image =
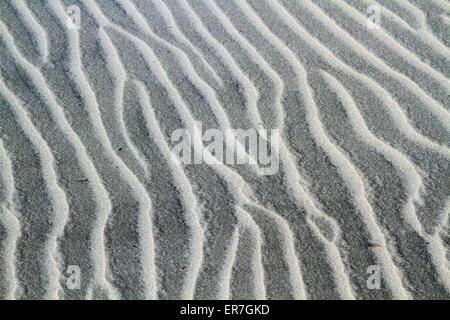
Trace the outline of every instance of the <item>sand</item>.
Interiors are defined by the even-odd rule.
[[[450,17],[450,5],[445,0],[303,0],[252,1],[240,0],[129,0],[37,1],[13,0],[0,2],[0,299],[450,299],[450,249],[449,224],[450,200]],[[231,129],[279,131],[276,173],[265,174],[261,165],[223,163],[211,153],[201,135],[207,129]],[[181,163],[174,160],[172,132],[184,128],[209,163]],[[246,144],[235,144],[250,154]]]

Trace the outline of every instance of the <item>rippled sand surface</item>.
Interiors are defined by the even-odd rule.
[[[259,0],[123,0],[0,1],[0,299],[450,299],[449,226],[450,198],[450,3],[444,0]],[[279,129],[278,153],[279,169],[275,174],[261,175],[260,165],[226,164],[214,158],[210,164],[183,164],[173,160],[171,135],[176,129],[199,130],[199,120],[205,129]],[[199,142],[201,152],[208,144]]]

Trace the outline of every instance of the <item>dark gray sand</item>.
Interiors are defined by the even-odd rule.
[[[38,1],[0,0],[0,299],[450,299],[449,213],[450,209],[450,38],[450,4],[444,0],[417,1],[383,0],[250,1],[240,0],[134,0]],[[202,121],[203,132],[209,129],[280,129],[276,173],[263,175],[254,165],[227,163],[180,164],[172,159],[172,134],[176,129],[191,129],[195,121]]]

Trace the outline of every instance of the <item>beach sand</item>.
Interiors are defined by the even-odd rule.
[[[82,0],[41,1],[11,0],[0,2],[0,299],[450,299],[450,249],[449,224],[450,200],[450,3],[444,0],[270,0],[264,1],[242,0]],[[204,129],[279,129],[278,155],[279,168],[275,174],[261,174],[257,166],[225,163],[216,159],[210,164],[181,164],[173,160],[171,135],[176,129],[193,129],[200,120]]]

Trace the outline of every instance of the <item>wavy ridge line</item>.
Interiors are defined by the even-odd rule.
[[[427,234],[428,246],[429,251],[435,268],[439,276],[439,279],[446,289],[447,292],[450,293],[450,262],[448,258],[448,251],[443,244],[443,240],[439,235],[439,229],[437,229],[434,234],[430,235]],[[449,197],[443,209],[442,217],[439,226],[443,233],[448,235],[448,228],[443,227],[448,224],[450,212],[450,197]]]
[[[198,201],[193,192],[191,183],[185,174],[181,165],[173,161],[172,154],[169,146],[166,141],[158,123],[154,112],[149,100],[149,96],[142,82],[135,81],[138,93],[138,97],[142,108],[147,128],[167,162],[174,178],[176,186],[180,193],[181,201],[187,217],[188,224],[192,234],[191,241],[191,253],[188,274],[185,278],[184,284],[182,290],[182,299],[192,299],[194,295],[196,282],[202,266],[203,254],[204,232],[201,221],[201,211],[198,205]]]
[[[215,81],[221,85],[223,84],[221,79],[210,65],[204,58],[196,48],[186,39],[180,31],[173,18],[170,12],[166,6],[163,2],[158,1],[153,3],[156,5],[158,11],[165,21],[168,26],[169,26],[169,30],[179,41],[187,46],[199,57],[201,61],[211,74]],[[152,37],[156,36],[151,30],[147,22],[143,16],[139,12],[131,2],[124,0],[115,0],[125,11],[127,15],[131,17],[134,22],[143,32]]]
[[[176,57],[183,72],[197,89],[201,92],[206,101],[211,108],[219,125],[224,131],[231,126],[227,115],[217,98],[215,92],[204,80],[199,77],[185,53],[175,46],[154,34],[149,28],[146,28],[149,36],[155,39],[170,50]],[[138,42],[141,46],[149,46],[143,40],[131,34],[109,21],[97,7],[91,7],[93,13],[104,17],[100,20],[134,42]],[[143,18],[134,6],[127,6],[126,13],[134,20],[142,22]],[[234,139],[237,150],[248,157],[250,163],[258,163],[246,151],[244,146],[235,138]],[[253,166],[249,167],[254,170]]]
[[[149,48],[144,44],[145,45],[141,48],[140,48],[144,55],[144,57],[150,65],[158,60],[155,58],[147,57],[150,52],[152,57],[154,55],[150,48]],[[169,83],[167,84],[168,88],[175,90],[173,93],[177,96],[176,90],[170,82],[170,80],[168,80],[167,76],[164,76],[165,80],[159,80],[164,84],[167,80]],[[125,33],[128,37],[132,38],[133,41],[139,43],[137,44],[142,44],[142,41],[141,41],[133,36],[128,34],[120,29],[116,27],[121,33]],[[98,15],[102,15],[97,8],[93,7],[89,7],[89,8],[93,13]],[[199,133],[198,132],[198,127],[194,124],[191,122],[195,138],[196,135],[195,132]],[[102,21],[103,23],[108,24],[109,24],[109,22],[103,15]],[[177,100],[183,101],[182,100],[179,96],[174,98],[174,101],[179,101]],[[186,111],[186,113],[190,119],[190,121],[191,121],[193,120],[190,115],[188,111]],[[165,74],[165,73],[162,68],[161,71],[155,73],[157,74],[161,74],[161,73]],[[187,107],[183,105],[183,110]],[[211,157],[209,161],[214,161],[216,159],[212,160],[211,159]],[[199,143],[202,145],[201,141]],[[211,155],[208,156],[212,157]],[[157,60],[152,60],[155,59]]]
[[[222,79],[219,77],[212,67],[206,60],[201,53],[183,34],[180,30],[171,12],[165,3],[159,0],[155,0],[153,1],[159,13],[163,18],[173,36],[180,42],[186,46],[196,55],[211,74],[216,82],[221,86],[223,85]]]
[[[307,107],[308,117],[308,124],[315,141],[325,152],[330,153],[329,146],[326,142],[326,136],[320,128],[317,128],[317,120],[314,113],[316,108],[313,102],[311,92],[307,85],[306,72],[293,52],[279,39],[275,36],[248,5],[240,0],[234,1],[241,9],[251,23],[260,31],[261,35],[269,41],[273,47],[277,48],[291,66],[298,78],[299,88],[304,94],[304,102]],[[353,297],[350,283],[343,272],[344,268],[340,261],[337,266],[334,261],[330,257],[330,264],[335,270],[334,274],[336,281],[340,281],[340,292],[348,298]],[[301,201],[305,201],[305,206],[312,216],[324,217],[332,226],[336,235],[335,242],[340,238],[340,232],[336,222],[319,211],[311,200],[303,200],[308,199],[306,194],[300,190],[297,197]],[[398,297],[406,297],[407,295],[403,290],[400,277],[393,261],[385,254],[381,256],[386,270],[393,270],[394,277],[392,280],[392,288],[401,288]],[[290,170],[288,171],[297,173],[287,177],[287,183],[293,189],[301,178],[296,171],[294,160],[290,157],[286,159],[286,165]],[[316,228],[313,222],[308,219],[310,226],[316,231],[316,235],[322,240],[330,256],[336,255],[337,246],[321,235],[320,230]],[[376,232],[377,238],[382,238],[381,233]],[[316,127],[313,126],[316,122]]]
[[[243,84],[245,88],[250,88],[249,91],[254,95],[250,97],[246,95],[247,100],[250,101],[251,117],[255,126],[259,123],[261,123],[257,110],[256,102],[258,98],[258,94],[252,83],[248,79],[238,68],[233,65],[229,66],[232,70],[237,70],[238,75],[236,76],[240,82],[244,82]],[[291,279],[295,278],[295,274],[299,279],[299,268],[298,263],[293,262],[291,258],[296,256],[289,248],[289,244],[287,249],[285,247],[285,257],[287,260],[289,266]],[[212,2],[208,2],[207,4],[214,13],[226,27],[225,30],[234,30],[226,18],[217,8]],[[294,296],[301,298],[305,297],[303,282],[297,280],[293,280]],[[284,220],[280,217],[275,218],[275,213],[270,217],[279,223],[279,225],[283,231],[290,231],[288,226],[283,225]],[[293,238],[288,237],[284,237],[285,245]],[[230,64],[229,60],[225,59],[226,63]],[[261,60],[257,62],[261,64]],[[288,251],[291,254],[287,254]],[[233,35],[235,38],[236,34]],[[231,60],[233,64],[235,63]],[[242,41],[240,41],[241,45]]]
[[[421,178],[414,166],[403,154],[392,147],[384,143],[373,135],[367,127],[364,120],[358,110],[351,97],[342,85],[331,75],[322,70],[321,74],[327,84],[336,94],[341,101],[351,122],[354,131],[366,144],[371,146],[387,160],[392,163],[394,167],[402,173],[404,182],[408,191],[408,200],[402,213],[405,221],[411,225],[416,233],[429,243],[428,247],[432,258],[433,265],[439,272],[441,279],[446,285],[448,291],[448,270],[446,271],[442,268],[445,255],[445,249],[441,241],[435,236],[431,236],[426,233],[421,225],[415,212],[414,203],[420,201],[420,189],[423,188]]]
[[[143,156],[132,142],[125,125],[125,122],[123,116],[123,98],[125,83],[127,80],[127,75],[120,58],[113,44],[108,35],[103,28],[99,28],[98,34],[103,51],[105,55],[106,66],[113,76],[115,82],[114,87],[115,109],[118,125],[127,146],[144,171],[146,176],[148,176],[148,166]]]
[[[92,191],[96,196],[96,201],[98,205],[97,210],[97,215],[101,217],[108,216],[111,209],[110,199],[93,164],[88,155],[83,144],[77,135],[70,126],[65,117],[62,107],[58,104],[54,95],[47,85],[45,79],[39,69],[30,63],[22,56],[20,52],[15,46],[11,36],[2,22],[0,22],[0,35],[4,42],[7,49],[17,64],[26,71],[32,83],[36,88],[43,101],[50,109],[53,118],[61,131],[74,147],[78,159],[81,167],[84,173],[89,179]],[[93,260],[96,265],[104,263],[105,256],[103,252],[99,252],[98,247],[103,247],[103,238],[93,240],[94,244]],[[100,273],[101,277],[97,280],[101,283],[107,283],[105,275]],[[104,285],[108,288],[109,285]]]
[[[310,1],[301,4],[302,8],[306,8],[331,32],[342,39],[344,43],[351,44],[354,53],[366,61],[375,66],[378,70],[391,75],[391,77],[404,84],[408,91],[429,108],[430,112],[441,122],[444,127],[450,130],[450,113],[439,103],[408,77],[392,69],[383,61],[357,41],[348,33],[323,12],[323,10]],[[414,66],[421,66],[422,71],[430,76],[440,83],[448,93],[450,90],[450,81],[437,71],[425,64],[408,50],[394,40],[391,36],[380,29],[379,32],[372,32],[371,34],[400,54],[402,58],[408,61]],[[356,20],[364,29],[366,25],[366,18],[358,11],[349,5],[341,1],[334,2],[339,6],[342,11],[346,12],[347,16]],[[303,38],[310,38],[315,47],[325,48],[319,41],[314,38],[289,15],[289,20],[295,21],[295,23],[289,23],[292,30],[297,34]],[[281,5],[273,3],[272,7],[280,10]],[[338,60],[326,47],[326,55],[331,55]],[[283,7],[283,15],[287,12]]]
[[[25,25],[29,32],[33,35],[32,39],[38,50],[42,63],[47,63],[49,54],[48,43],[48,39],[46,31],[41,26],[23,0],[15,0],[10,2],[15,9]]]
[[[233,25],[223,12],[219,9],[215,3],[209,1],[205,3],[214,14],[222,25],[227,33],[238,42],[256,64],[269,75],[274,84],[277,104],[282,95],[283,87],[281,79],[270,67],[265,60],[261,57],[257,51],[237,29]],[[230,54],[226,61],[231,59],[230,68],[235,71],[235,77],[246,87],[251,88],[244,92],[248,101],[248,106],[250,110],[251,119],[256,128],[262,121],[258,115],[257,101],[259,98],[259,94],[252,82],[249,79],[235,64]],[[275,127],[281,130],[283,129],[283,124],[284,114],[282,108],[276,108],[277,115],[276,116],[277,122]],[[226,51],[225,47],[223,50]]]
[[[404,218],[414,229],[417,233],[422,234],[422,227],[415,212],[414,202],[421,203],[421,198],[420,191],[424,188],[421,177],[416,168],[406,156],[399,151],[383,142],[374,136],[367,127],[363,118],[359,112],[352,98],[344,88],[336,79],[326,72],[322,71],[322,75],[328,84],[343,102],[345,110],[348,114],[355,132],[369,145],[373,147],[379,152],[399,170],[404,177],[403,179],[406,186],[408,196],[408,200],[403,212]]]
[[[264,269],[262,261],[262,247],[263,239],[262,241],[261,231],[259,227],[248,212],[240,207],[236,206],[236,215],[239,221],[239,225],[243,228],[250,229],[253,237],[253,241],[255,242],[255,246],[254,253],[252,259],[252,269],[254,276],[254,293],[257,300],[266,300],[266,291],[264,283]]]
[[[249,43],[244,40],[234,28],[227,18],[213,2],[208,2],[208,5],[228,31],[233,38],[237,39],[249,53],[253,61],[257,64],[269,75],[275,86],[277,94],[278,115],[279,119],[283,117],[283,113],[280,104],[281,95],[283,88],[280,78],[268,65],[260,56]],[[340,257],[337,249],[334,244],[329,243],[325,238],[318,234],[316,234],[319,238],[323,242],[327,249],[327,253],[330,264],[334,269],[338,279],[347,279],[347,276],[341,271],[345,269],[340,258],[335,263],[332,257]],[[293,180],[286,180],[289,190],[293,191],[293,196],[296,201],[297,206],[305,207],[305,199],[311,199],[311,196],[306,193],[298,183]],[[282,162],[288,162],[291,169],[297,171],[297,169],[288,150],[283,141],[280,141],[281,156]],[[344,298],[351,298],[353,294],[348,294],[350,287],[347,280],[338,282],[340,292],[344,294]],[[251,119],[255,127],[261,120],[257,111],[256,101],[258,98],[248,99],[254,103]],[[331,219],[325,215],[318,209],[309,210],[313,207],[306,205],[308,213],[324,217],[327,221]],[[258,97],[258,93],[252,84],[245,75],[241,75],[241,81],[245,81],[245,86],[253,89]],[[304,286],[298,282],[294,287],[300,297],[305,295],[297,291]],[[320,232],[313,224],[309,224],[314,232]],[[333,220],[330,224],[337,228],[337,223],[336,225]],[[291,264],[294,270],[299,270],[298,267]],[[291,272],[291,280],[293,277],[292,270]],[[301,177],[296,173],[299,179]],[[300,191],[296,190],[300,187]],[[281,120],[281,126],[283,125]]]
[[[424,13],[418,8],[407,0],[394,0],[394,2],[415,16],[417,21],[418,21],[418,25],[417,29],[426,29],[427,26],[426,21],[426,17]]]
[[[355,78],[366,85],[369,90],[373,92],[376,97],[383,102],[383,105],[399,128],[408,138],[423,146],[445,155],[450,158],[450,149],[445,146],[442,146],[417,132],[409,123],[406,115],[389,93],[384,89],[375,81],[367,76],[354,70],[349,66],[338,59],[332,52],[313,37],[287,12],[285,8],[280,5],[276,2],[270,2],[269,4],[277,15],[283,14],[282,20],[294,33],[305,41],[309,45],[323,58],[332,66],[350,77]]]
[[[210,44],[219,54],[224,62],[231,70],[233,75],[242,85],[246,89],[244,92],[251,117],[254,126],[262,122],[258,115],[257,106],[257,102],[259,94],[254,86],[236,64],[233,59],[219,42],[211,36],[196,15],[185,1],[183,1],[183,6],[185,10],[193,19],[194,24],[199,32],[205,37]],[[250,205],[264,211],[275,222],[279,229],[284,242],[284,254],[289,270],[294,297],[301,299],[305,297],[304,286],[301,280],[301,274],[297,258],[294,249],[292,232],[289,227],[286,221],[276,213],[265,208],[250,201],[250,203]],[[264,62],[255,51],[253,47],[243,40],[233,26],[213,2],[206,3],[227,31],[235,39],[248,50],[252,51],[253,57],[259,58],[258,62],[262,63]],[[245,203],[250,200],[246,198]],[[282,119],[281,115],[278,119]]]
[[[147,64],[160,82],[166,89],[169,97],[173,102],[186,127],[192,134],[193,143],[199,146],[205,158],[205,162],[210,164],[226,181],[229,186],[229,189],[237,200],[237,203],[242,205],[244,196],[241,190],[246,187],[248,188],[243,181],[241,177],[220,162],[205,149],[203,144],[198,126],[180,95],[178,91],[172,83],[153,52],[151,48],[147,46],[144,42],[131,35],[126,35],[133,40],[137,48],[142,54]],[[89,11],[96,17],[102,16],[102,14],[92,1],[86,1],[85,3]],[[102,20],[108,24],[110,22],[103,16]]]
[[[64,229],[69,217],[69,208],[65,193],[59,185],[57,175],[55,171],[54,158],[49,146],[39,133],[21,106],[21,103],[8,88],[0,76],[0,93],[9,104],[13,111],[16,119],[27,137],[34,146],[40,160],[43,177],[53,211],[53,227],[49,234],[45,245],[47,252],[46,260],[47,266],[47,299],[58,299],[61,286],[59,282],[60,273],[60,254],[58,247],[57,240],[63,235]]]
[[[108,154],[111,159],[119,170],[123,178],[133,191],[139,203],[139,234],[142,250],[141,250],[143,269],[148,270],[156,277],[154,259],[155,261],[153,230],[151,218],[152,216],[152,202],[145,188],[140,182],[133,172],[127,167],[119,156],[115,153],[102,122],[98,104],[96,97],[83,71],[81,62],[79,44],[79,35],[78,30],[67,30],[69,52],[70,50],[70,72],[88,111],[89,117],[102,146]],[[66,21],[67,17],[66,13],[60,5],[54,2],[48,2],[62,24]],[[101,228],[104,230],[106,224],[107,216],[102,222]],[[151,299],[155,297],[154,291],[147,297]],[[152,284],[146,284],[148,288]]]
[[[302,179],[299,174],[291,155],[283,140],[280,140],[280,148],[281,160],[294,174],[295,178],[291,179],[285,177],[285,182],[296,202],[297,206],[305,208],[309,215],[321,217],[328,221],[338,235],[340,233],[339,228],[333,219],[324,214],[314,206],[312,196],[307,193],[299,183]],[[224,23],[225,21],[227,30],[234,30],[232,37],[237,37],[241,44],[245,44],[244,46],[248,52],[253,61],[260,66],[273,82],[277,91],[277,95],[276,104],[279,117],[282,117],[281,98],[283,87],[281,80],[277,74],[270,68],[265,60],[261,58],[259,54],[243,39],[217,7],[211,1],[208,4],[215,14]],[[351,291],[347,275],[343,273],[344,267],[335,243],[329,241],[321,235],[320,230],[308,219],[309,225],[326,247],[327,254],[331,267],[335,270],[334,274],[338,280],[346,279],[343,281],[338,281],[339,292],[342,293],[344,298],[352,299],[353,295],[348,293]],[[254,106],[255,111],[251,120],[256,127],[261,121],[256,106]],[[253,85],[245,76],[243,76],[249,87]],[[240,7],[244,12],[247,8]],[[338,259],[334,262],[333,257]]]
[[[402,58],[408,61],[415,66],[421,66],[421,69],[430,76],[434,78],[437,82],[442,83],[447,90],[448,91],[450,87],[450,81],[438,71],[433,69],[427,64],[420,60],[420,58],[401,44],[382,28],[381,27],[380,32],[373,32],[371,34],[400,54]],[[361,26],[366,25],[366,17],[357,10],[345,2],[340,0],[336,3],[346,14],[357,22]],[[339,27],[339,29],[347,40],[351,39],[351,45],[358,43],[357,49],[364,48],[362,52],[366,53],[368,50],[363,45],[358,42],[348,33]],[[316,5],[311,6],[312,10],[323,11]],[[380,58],[374,55],[378,63],[385,65]],[[333,27],[336,25],[334,21],[328,17],[332,22]],[[408,83],[414,83],[411,79]],[[388,67],[391,71],[393,70]]]
[[[233,196],[237,199],[239,199],[239,203],[237,207],[236,211],[241,210],[242,207],[239,206],[244,206],[247,204],[253,206],[257,206],[261,208],[261,210],[265,210],[265,208],[256,203],[254,203],[251,196],[246,194],[242,195],[238,195],[239,192],[243,190],[248,191],[250,190],[250,188],[245,181],[240,178],[239,175],[235,174],[232,170],[228,169],[227,167],[220,164],[215,163],[214,165],[216,166],[215,168],[216,170],[221,172],[226,179],[225,179],[229,185],[232,185],[236,187],[232,192],[233,192]],[[270,75],[271,80],[274,82],[275,86],[275,93],[277,97],[276,101],[279,95],[281,97],[283,93],[283,84],[281,83],[281,79],[277,78],[276,80],[275,76],[278,77],[278,76],[275,72],[271,72],[266,70],[261,67],[262,65],[257,64],[266,72],[269,72],[266,74]],[[289,230],[289,232],[291,232],[288,224],[276,213],[272,211],[266,210],[265,212],[271,215],[274,215],[273,218],[278,221],[281,226],[283,222],[286,223],[286,228],[282,230]],[[417,190],[412,193],[416,192],[417,196],[418,197],[414,196],[414,198],[418,198],[416,200],[412,200],[412,203],[411,201],[412,197],[408,199],[408,205],[411,204],[411,210],[415,211],[414,206],[414,201],[420,201],[420,187],[416,188],[411,187],[410,191],[411,189]],[[285,161],[289,162],[289,159],[294,159],[292,154],[290,153],[288,148],[285,146],[283,148],[282,154],[284,154],[283,159]],[[442,243],[437,239],[436,238],[437,243],[432,245],[438,245],[439,252],[433,255],[433,254],[430,256],[435,257],[437,254],[441,257],[445,257],[445,249],[444,247],[444,251],[440,250],[443,248]],[[436,144],[432,144],[434,145],[431,145],[434,149],[434,150],[438,150],[440,153],[444,153],[448,156],[450,154],[448,149],[444,147],[440,146]],[[321,232],[319,228],[318,229],[314,222],[315,221],[311,220],[308,216],[308,223],[310,224],[311,228],[315,228],[316,231],[313,231],[320,236]],[[441,272],[440,276],[441,280],[446,280],[445,278],[446,276],[448,280],[448,266],[447,268],[447,272],[446,270],[441,268],[439,272]],[[115,50],[114,46],[111,41],[111,40],[105,30],[101,27],[100,28],[101,30],[108,39],[113,47],[114,51]],[[349,160],[344,158],[346,157],[342,154],[343,158],[342,159],[342,167],[345,167],[350,164],[343,162],[346,160],[351,164]],[[236,246],[238,245],[239,241],[239,226],[238,226],[235,231],[237,239],[236,242],[237,240]],[[258,60],[258,58],[261,64],[261,57],[257,54],[258,55],[254,57],[251,59],[255,59],[254,61]],[[257,114],[251,119],[254,123],[259,116],[258,114]],[[431,141],[427,141],[425,137],[425,140],[424,140],[420,140],[426,145],[426,144]],[[419,225],[416,225],[415,229],[419,230],[421,227],[420,222]],[[343,268],[338,272],[345,274],[345,268]],[[385,106],[388,106],[388,100],[383,100],[383,103],[385,103]],[[224,280],[221,280],[223,284],[227,283],[226,277],[225,276]],[[336,146],[332,145],[330,148],[336,147],[339,153],[339,149],[338,146]],[[405,161],[411,163],[409,159],[405,156]],[[295,256],[295,250],[293,250],[295,259],[292,261],[297,261],[297,259]],[[230,250],[233,248],[234,242],[231,242],[231,246]],[[241,71],[238,65],[236,65],[238,69],[237,69],[240,73]],[[298,184],[301,178],[300,179],[300,175],[296,183]],[[281,106],[279,107],[281,108],[276,110],[280,110],[280,114],[282,114]],[[314,199],[310,199],[312,202],[314,207]],[[325,138],[328,138],[326,133],[323,132],[325,136]],[[255,236],[255,232],[253,230],[252,236]],[[335,252],[339,253],[339,252],[336,247],[333,248],[337,250]],[[122,91],[120,95],[123,97],[123,90],[120,91]],[[279,116],[279,120],[283,118],[283,116]],[[419,141],[421,137],[415,136],[415,138],[419,138]],[[323,238],[324,240],[322,241],[329,241],[325,238]],[[435,250],[436,252],[436,249],[432,249],[430,245],[430,250]],[[189,119],[193,119],[191,118],[184,118],[189,120],[185,120],[190,121]],[[125,124],[123,124],[125,131],[126,129]],[[233,262],[231,262],[231,269],[233,265]],[[259,98],[255,97],[257,98],[251,98],[256,100]],[[293,161],[293,165],[295,166],[295,161]],[[226,271],[225,266],[223,272],[225,272]],[[243,39],[245,40],[245,32],[244,35]],[[406,121],[406,124],[408,124],[407,121],[408,121],[405,117]],[[416,223],[419,221],[414,221],[412,222]],[[332,241],[336,242],[336,238]],[[263,289],[264,287],[264,282],[262,285]],[[180,91],[181,95],[185,93],[181,92]],[[263,274],[264,270],[263,269],[261,274]],[[140,151],[136,149],[137,153],[138,152]],[[113,28],[117,28],[114,25]],[[181,103],[185,103],[182,100]],[[321,131],[324,131],[322,127]],[[430,144],[426,146],[430,147]],[[412,183],[416,185],[416,182]],[[230,272],[230,278],[231,276],[231,270]],[[230,280],[228,278],[228,284]],[[342,292],[340,296],[343,296]],[[1,31],[0,29],[0,34],[2,34]],[[120,59],[118,55],[116,56]],[[145,162],[144,158],[142,160]],[[447,218],[448,216],[448,211],[447,213]],[[436,266],[436,261],[434,263]],[[123,68],[123,65],[120,66]],[[280,80],[280,83],[277,81]],[[417,173],[417,170],[414,172]],[[248,216],[251,218],[251,215]],[[444,252],[444,255],[441,254]],[[99,18],[100,20],[101,22],[101,18]],[[44,84],[45,86],[45,82],[44,80]],[[50,88],[49,91],[51,93]],[[38,92],[41,90],[37,90]],[[123,99],[119,99],[120,101]],[[277,105],[278,105],[278,101],[277,101]],[[283,123],[281,123],[282,127]],[[306,192],[308,191],[306,188]],[[316,209],[320,211],[320,210],[316,208]],[[235,241],[234,239],[233,237],[233,241]],[[292,244],[294,243],[292,240]],[[443,274],[443,270],[445,271]],[[448,285],[447,283],[447,287],[448,289]],[[269,69],[272,71],[274,70]],[[37,73],[33,74],[36,75]],[[258,92],[255,93],[258,94]],[[298,168],[295,169],[298,170]],[[362,202],[364,202],[363,199]],[[108,24],[109,26],[109,21]],[[249,49],[248,52],[250,51]],[[155,62],[158,63],[160,62]],[[389,96],[388,99],[390,98]],[[195,128],[195,123],[194,126]],[[420,179],[420,174],[419,177]],[[421,184],[420,182],[419,185]],[[234,233],[233,236],[234,238]],[[262,282],[257,282],[260,283]],[[228,287],[229,289],[229,284]],[[350,288],[351,290],[351,285]],[[228,294],[229,296],[229,291]],[[257,112],[257,108],[256,111]]]
[[[380,4],[374,0],[358,0],[367,6],[372,5],[376,5],[380,7],[383,15],[388,17],[398,26],[402,28],[407,30],[432,48],[434,53],[438,55],[447,60],[450,55],[450,50],[441,42],[430,32],[425,28],[426,22],[424,15],[420,12],[421,14],[417,19],[420,25],[419,28],[414,28],[406,21],[395,13],[386,7]],[[399,4],[403,9],[408,10],[408,6]]]
[[[21,225],[15,208],[13,199],[15,190],[15,186],[12,166],[12,162],[8,156],[3,144],[3,140],[0,137],[0,181],[2,184],[6,194],[1,194],[0,203],[0,222],[6,231],[6,237],[3,241],[2,247],[4,248],[2,257],[4,268],[4,277],[7,281],[6,288],[6,294],[2,297],[5,299],[12,300],[16,299],[16,295],[20,287],[20,285],[17,279],[15,264],[16,266],[15,250],[16,252],[17,242],[21,235]]]
[[[211,48],[214,48],[216,53],[230,70],[234,78],[242,84],[243,84],[243,89],[246,100],[246,106],[251,117],[256,117],[257,111],[257,102],[259,94],[255,87],[250,82],[235,62],[232,56],[228,52],[224,46],[212,36],[189,5],[185,0],[179,0],[178,2],[185,11],[185,12],[193,23],[193,26],[196,30],[205,40]],[[208,1],[207,4],[213,11],[216,11],[214,5]]]
[[[230,300],[231,298],[230,287],[231,289],[232,270],[236,259],[239,242],[240,234],[239,226],[237,226],[233,234],[229,248],[223,266],[221,273],[220,280],[221,285],[220,286],[216,298],[220,300]]]

